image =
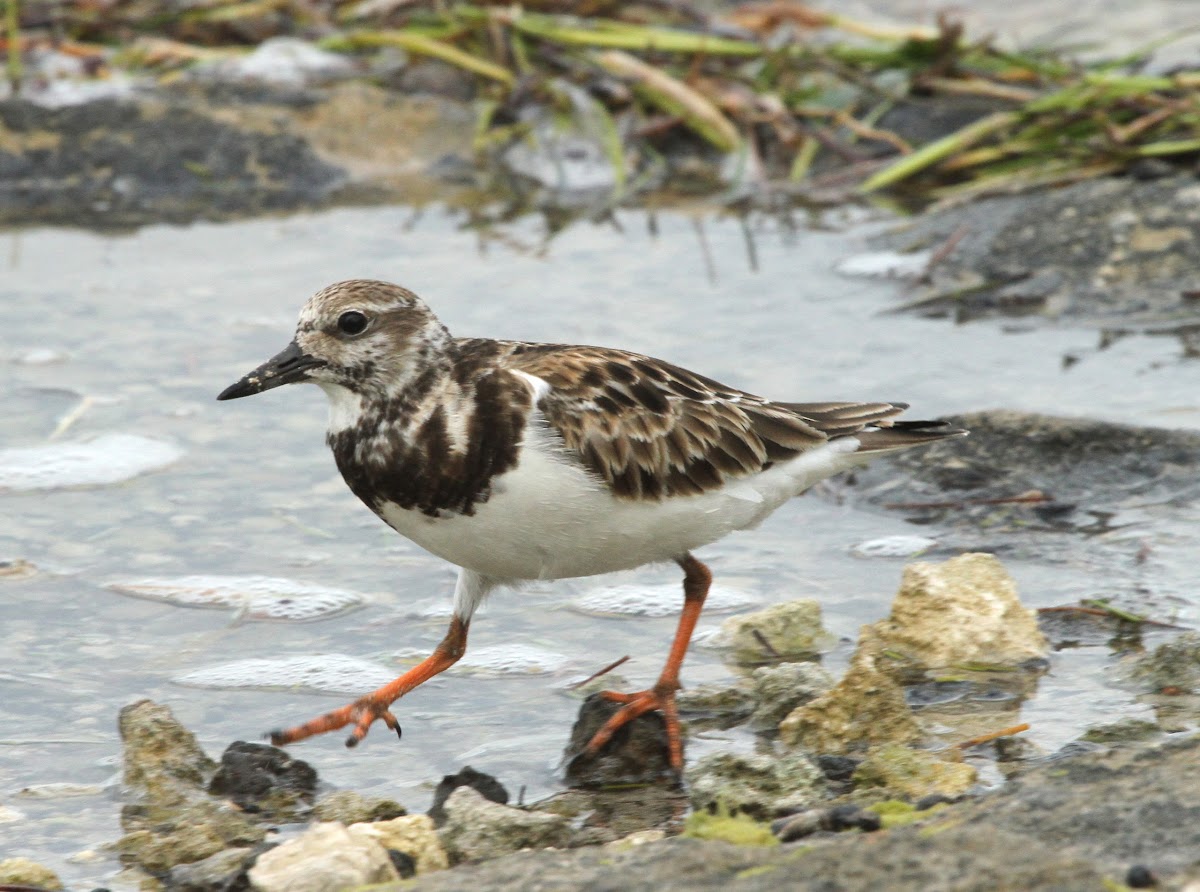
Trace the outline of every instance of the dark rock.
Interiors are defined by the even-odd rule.
[[[224,850],[199,861],[172,867],[164,877],[163,884],[169,892],[247,892],[250,888],[246,871],[263,848],[238,847]]]
[[[782,842],[791,842],[811,835],[820,831],[823,810],[817,809],[809,809],[777,819],[770,824],[771,832]]]
[[[589,788],[665,782],[678,784],[678,776],[670,766],[665,722],[658,712],[646,713],[619,729],[608,743],[595,755],[586,754],[585,749],[595,733],[623,706],[594,693],[584,701],[565,751],[567,761],[566,774],[567,784],[573,787]]]
[[[860,830],[864,832],[872,832],[881,828],[882,822],[880,815],[852,804],[847,804],[828,809],[826,823],[829,829],[836,832],[853,829]]]
[[[1142,650],[1141,631],[1138,625],[1124,620],[1113,614],[1102,614],[1080,610],[1040,611],[1038,619],[1039,627],[1050,642],[1053,649],[1058,650],[1078,647],[1107,645],[1117,652]]]
[[[311,805],[317,783],[317,773],[308,763],[294,758],[282,749],[264,744],[236,741],[228,746],[222,756],[220,766],[210,782],[208,792],[214,795],[227,797],[244,810],[275,816],[292,816],[298,807]]]
[[[1157,879],[1151,870],[1143,865],[1137,864],[1131,866],[1127,872],[1125,881],[1128,886],[1132,888],[1152,888],[1158,885]]]
[[[935,793],[923,797],[917,800],[914,804],[915,811],[925,811],[939,804],[949,804],[960,800],[962,797],[951,797],[939,793]]]
[[[828,779],[835,782],[849,782],[862,760],[842,755],[830,754],[822,754],[815,757],[816,764]]]
[[[1079,740],[1069,742],[1053,753],[1046,757],[1045,762],[1056,762],[1073,759],[1083,756],[1106,751],[1107,747],[1102,744]]]
[[[680,831],[689,807],[689,797],[681,788],[657,784],[623,789],[574,789],[564,791],[531,806],[531,810],[561,815],[571,821],[573,830],[572,846],[610,843],[646,830],[658,830],[672,835]]]
[[[402,880],[415,876],[417,871],[416,861],[412,856],[402,851],[392,849],[388,849],[387,851],[393,865]]]
[[[965,317],[1027,315],[1031,310],[1055,318],[1162,323],[1169,320],[1194,321],[1194,312],[1181,303],[1180,294],[1194,287],[1195,271],[1200,264],[1200,241],[1194,237],[1196,201],[1200,199],[1200,181],[1157,159],[1145,159],[1127,177],[1100,178],[1056,188],[989,198],[926,214],[876,241],[880,246],[896,250],[936,249],[958,232],[953,250],[930,270],[931,282],[911,304],[922,312]],[[1039,283],[1028,290],[1021,283]]]
[[[1167,691],[1178,693],[1200,692],[1200,633],[1186,632],[1160,645],[1151,652],[1132,658],[1129,665],[1124,668],[1124,674],[1132,681],[1152,692]]]
[[[879,814],[853,804],[846,804],[826,809],[815,809],[802,812],[776,820],[771,825],[772,832],[783,842],[791,842],[821,831],[832,832],[842,832],[848,830],[858,830],[864,832],[873,832],[882,828],[882,819]]]
[[[435,825],[440,827],[446,819],[444,803],[457,788],[465,786],[476,790],[487,800],[501,804],[507,804],[510,798],[507,789],[493,776],[476,770],[469,766],[465,766],[457,774],[444,776],[436,788],[432,804],[427,813],[434,821]]]
[[[991,541],[1002,533],[1035,534],[1045,540],[1045,532],[1104,532],[1105,518],[1132,499],[1188,504],[1200,497],[1200,433],[1003,410],[996,410],[951,417],[952,424],[970,429],[971,435],[881,460],[855,475],[853,484],[836,489],[841,494],[894,515],[900,513],[917,523],[986,530]],[[1035,490],[1051,501],[1034,501],[1031,492]]]
[[[900,826],[868,838],[852,833],[829,838],[819,846],[740,847],[718,842],[679,838],[618,850],[610,848],[518,853],[492,861],[418,878],[405,892],[437,892],[467,889],[529,889],[533,877],[540,892],[586,889],[649,892],[671,889],[773,892],[780,889],[843,892],[862,889],[886,889],[890,892],[990,892],[999,889],[1103,889],[1127,874],[1130,864],[1152,864],[1164,885],[1193,868],[1200,845],[1200,737],[1141,750],[1098,753],[1038,768],[996,793],[941,808],[914,826]],[[377,892],[399,892],[399,886],[384,886]]]
[[[59,108],[46,108],[18,100],[0,101],[0,129],[13,152],[0,152],[0,222],[43,223],[121,227],[157,220],[186,222],[324,204],[346,180],[345,172],[323,161],[301,137],[284,131],[234,125],[209,112],[203,102],[161,99],[128,101],[106,100]]]

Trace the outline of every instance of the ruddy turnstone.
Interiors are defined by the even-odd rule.
[[[654,358],[609,348],[454,337],[414,292],[380,281],[354,280],[333,284],[311,297],[301,312],[295,337],[285,349],[221,393],[218,400],[241,398],[294,382],[310,381],[323,389],[331,402],[327,440],[349,489],[393,529],[459,568],[449,631],[432,655],[388,684],[339,709],[270,737],[279,746],[351,724],[348,747],[361,741],[377,718],[398,732],[393,702],[457,661],[464,654],[471,615],[493,588],[521,581],[588,576],[674,560],[684,571],[682,616],[665,665],[654,687],[634,693],[605,692],[605,698],[624,704],[589,742],[593,754],[622,726],[645,712],[659,709],[665,718],[671,765],[681,768],[682,751],[675,697],[682,662],[713,576],[691,552],[736,530],[754,527],[785,502],[819,481],[882,454],[967,433],[939,421],[894,421],[907,405],[893,402],[774,403]]]

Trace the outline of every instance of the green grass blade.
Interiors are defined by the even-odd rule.
[[[22,69],[21,52],[19,0],[5,0],[5,34],[7,38],[7,50],[6,71],[10,86],[11,94],[15,97],[19,92],[23,73]]]
[[[515,76],[506,68],[469,54],[448,43],[429,37],[424,34],[403,30],[367,31],[363,30],[346,33],[320,42],[323,48],[340,51],[383,46],[396,46],[415,54],[439,59],[455,66],[511,87],[515,82]]]
[[[612,74],[632,81],[635,90],[644,100],[669,114],[680,117],[684,124],[721,151],[732,152],[739,148],[741,140],[736,128],[712,102],[686,84],[663,71],[633,56],[618,50],[607,50],[594,56],[598,64]]]
[[[947,136],[926,145],[871,176],[857,190],[863,194],[889,187],[934,165],[955,153],[968,147],[989,135],[1019,120],[1018,112],[998,112],[987,116]]]
[[[563,44],[646,52],[650,51],[710,55],[757,56],[765,54],[764,48],[756,43],[667,28],[635,25],[613,20],[597,19],[583,21],[533,14],[523,14],[512,17],[512,27],[525,34]]]

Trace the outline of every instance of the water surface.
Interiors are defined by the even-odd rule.
[[[122,433],[173,444],[183,457],[122,483],[86,488],[0,494],[0,559],[30,560],[40,571],[26,579],[0,579],[0,822],[17,810],[25,818],[0,825],[0,855],[23,854],[49,863],[73,886],[110,884],[117,863],[97,848],[119,836],[113,779],[119,768],[116,711],[140,696],[167,702],[214,756],[230,742],[305,719],[345,700],[303,691],[213,689],[183,686],[172,679],[237,660],[338,653],[400,671],[412,655],[428,652],[443,635],[455,571],[386,529],[342,484],[323,442],[325,399],[316,388],[287,388],[233,403],[216,403],[215,394],[287,343],[300,304],[333,280],[360,276],[396,280],[423,294],[455,334],[613,345],[655,354],[742,388],[787,400],[894,399],[910,402],[919,417],[1002,406],[1168,426],[1200,426],[1195,367],[1171,338],[1128,337],[1101,351],[1096,331],[1029,325],[1016,332],[990,322],[964,325],[886,314],[905,297],[898,283],[840,277],[833,265],[862,248],[869,226],[835,217],[818,228],[796,228],[772,219],[695,218],[681,213],[620,213],[615,225],[577,225],[547,243],[533,218],[481,235],[451,212],[376,207],[222,225],[154,227],[121,238],[58,230],[27,230],[2,236],[0,295],[0,448],[23,448]],[[414,811],[427,808],[431,782],[469,763],[534,799],[558,788],[558,760],[577,708],[563,684],[629,654],[620,674],[640,688],[657,675],[674,625],[674,616],[593,616],[570,606],[597,588],[641,584],[660,593],[678,574],[661,566],[606,578],[545,583],[494,595],[471,627],[471,648],[498,658],[433,680],[398,705],[404,742],[376,729],[358,751],[345,751],[337,734],[295,747],[330,783],[397,798]],[[785,505],[761,528],[702,550],[722,585],[762,604],[808,595],[822,599],[830,632],[847,641],[887,611],[904,559],[856,556],[854,546],[884,536],[938,532],[809,497]],[[232,609],[194,609],[107,588],[130,580],[229,575],[272,577],[364,595],[364,606],[307,623],[261,621]],[[1054,669],[1022,712],[1036,743],[1051,751],[1093,723],[1144,710],[1104,681],[1107,650],[1086,649],[1054,656]],[[1166,543],[1168,557],[1147,571],[1149,586],[1184,588],[1196,537],[1182,520],[1146,515],[1123,533]],[[1010,562],[1028,605],[1059,604],[1096,589],[1088,567],[1050,567]],[[696,647],[684,669],[686,684],[729,678],[718,653]],[[736,730],[692,740],[690,758],[720,747],[751,748],[752,740]],[[826,660],[835,671],[845,660],[845,645]],[[1195,604],[1183,602],[1179,618],[1197,620]]]

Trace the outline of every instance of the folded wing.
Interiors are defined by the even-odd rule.
[[[621,499],[650,500],[703,493],[721,487],[727,480],[750,476],[838,437],[859,435],[863,450],[888,450],[953,435],[942,422],[891,422],[907,405],[889,402],[777,403],[724,385],[661,360],[619,350],[577,346],[515,344],[502,365],[544,380],[550,387],[537,406],[567,447]]]

